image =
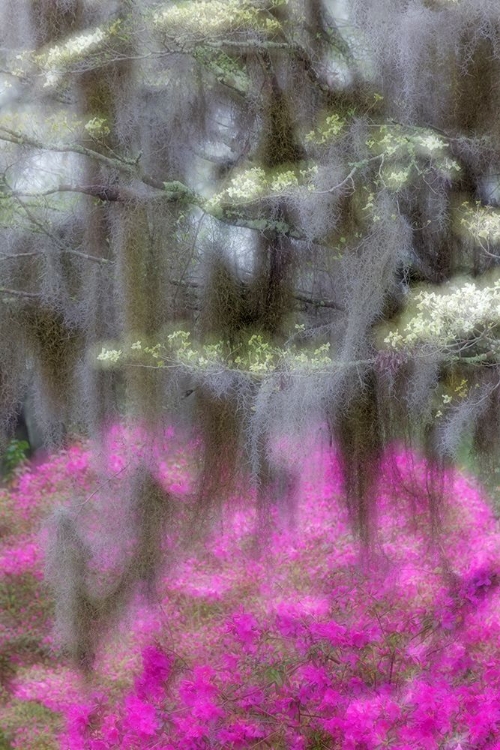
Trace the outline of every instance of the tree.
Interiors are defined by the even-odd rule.
[[[440,469],[469,442],[473,454],[486,463],[498,450],[500,406],[498,387],[499,284],[497,274],[500,219],[497,211],[499,23],[495,0],[354,0],[344,15],[340,3],[317,0],[192,0],[176,3],[27,0],[14,4],[3,2],[4,107],[0,121],[2,193],[0,419],[6,429],[27,388],[34,390],[47,441],[61,444],[66,431],[98,435],[124,411],[154,431],[188,411],[201,441],[197,518],[202,529],[238,481],[255,481],[262,530],[272,501],[293,496],[294,474],[280,463],[273,448],[279,436],[300,437],[309,425],[325,422],[343,461],[346,497],[354,529],[368,548],[371,542],[377,475],[384,450],[393,440],[403,440],[426,452],[432,498],[439,499]],[[96,599],[84,577],[89,556],[72,515],[60,517],[58,556],[73,573],[73,650],[82,662],[90,662],[93,648],[88,624],[107,620],[139,579],[152,580],[160,555],[160,528],[172,510],[145,466],[133,486],[138,525],[136,551],[113,592]]]

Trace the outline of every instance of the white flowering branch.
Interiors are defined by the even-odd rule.
[[[284,222],[263,218],[255,219],[236,214],[230,208],[215,205],[179,181],[162,181],[145,174],[140,168],[138,163],[107,156],[99,152],[76,143],[67,144],[47,143],[33,137],[0,125],[0,141],[6,141],[22,147],[27,146],[31,148],[58,153],[75,153],[96,161],[112,170],[116,170],[156,190],[161,191],[161,198],[170,202],[183,201],[188,204],[200,208],[221,222],[262,232],[269,231],[303,240],[307,239],[299,230]],[[121,201],[144,200],[144,196],[137,195],[126,189],[107,186],[95,186],[63,185],[63,191],[78,192],[92,195],[102,200]],[[34,198],[58,192],[58,187],[48,191],[28,194]]]
[[[471,282],[439,292],[423,291],[414,296],[417,312],[401,330],[392,330],[383,341],[392,349],[397,350],[440,352],[450,358],[477,364],[500,356],[500,279],[491,286],[482,288]],[[466,356],[472,349],[478,352],[470,357]]]
[[[323,344],[311,352],[299,350],[294,347],[282,348],[274,346],[257,334],[252,335],[248,341],[244,353],[238,351],[226,352],[227,347],[221,342],[196,347],[191,341],[189,332],[180,330],[168,335],[166,344],[157,343],[151,346],[144,344],[140,340],[119,349],[108,349],[104,346],[96,359],[106,366],[113,366],[119,363],[128,366],[136,366],[157,369],[180,369],[195,373],[203,372],[213,374],[231,372],[246,376],[253,380],[259,380],[275,373],[285,373],[295,376],[330,375],[337,369],[365,366],[375,364],[376,358],[352,361],[334,360],[329,353],[330,343]]]

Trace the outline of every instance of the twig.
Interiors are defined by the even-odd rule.
[[[39,298],[41,297],[40,293],[32,293],[19,290],[16,290],[4,287],[0,287],[0,293],[3,293],[15,296],[30,298]]]

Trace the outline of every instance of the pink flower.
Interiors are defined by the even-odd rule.
[[[312,635],[319,639],[324,639],[335,646],[345,646],[347,643],[347,628],[335,621],[331,620],[331,621],[319,623],[313,623],[310,627],[310,631]]]
[[[143,698],[149,695],[159,696],[164,688],[171,671],[171,660],[165,653],[155,646],[149,646],[144,649],[142,654],[143,662],[143,671],[141,676],[136,682],[136,690],[139,697]]]
[[[242,609],[231,617],[228,623],[227,628],[244,647],[247,650],[255,652],[255,646],[256,642],[260,636],[260,631],[256,618],[250,613],[246,612]]]
[[[125,708],[124,727],[144,739],[155,735],[159,728],[159,723],[157,717],[156,709],[151,705],[134,695],[129,695],[125,701]]]

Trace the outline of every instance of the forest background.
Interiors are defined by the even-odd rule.
[[[440,650],[457,622],[484,615],[449,609],[496,590],[496,526],[486,501],[453,470],[454,464],[472,469],[495,498],[498,483],[500,311],[498,176],[499,147],[499,10],[494,0],[318,0],[145,2],[74,0],[3,0],[2,12],[0,143],[0,425],[4,450],[5,560],[32,543],[34,552],[4,574],[7,600],[23,575],[28,591],[39,591],[37,530],[45,518],[45,576],[55,592],[57,642],[38,632],[21,651],[30,664],[68,657],[87,674],[105,660],[100,650],[139,596],[174,603],[168,581],[197,579],[183,567],[197,554],[211,570],[214,536],[231,539],[233,570],[254,571],[257,590],[230,601],[253,601],[265,620],[262,558],[304,543],[314,527],[316,554],[336,548],[338,556],[303,562],[302,598],[320,568],[322,587],[335,575],[354,577],[362,622],[333,606],[304,614],[308,635],[278,630],[318,672],[297,716],[296,654],[283,672],[285,644],[272,651],[256,613],[207,611],[205,648],[219,627],[229,629],[249,659],[242,682],[256,680],[264,699],[249,706],[213,696],[230,673],[209,672],[199,653],[196,676],[204,696],[192,747],[379,747],[382,742],[427,747],[493,747],[499,708],[474,735],[474,699],[461,694],[475,673],[478,701],[487,669],[496,671],[489,634],[475,633],[476,666],[431,665],[430,683],[450,710],[427,730],[412,711],[419,701],[392,691],[422,678],[394,666],[417,632],[428,651]],[[152,747],[180,742],[187,726],[167,723],[163,677],[171,673],[178,701],[189,707],[188,651],[176,662],[163,642],[143,668],[156,670],[157,687],[135,683],[136,726],[94,701],[86,719],[66,729],[71,747]],[[17,664],[19,611],[13,597],[12,621],[4,626],[8,729],[5,742],[23,743],[12,702]],[[20,413],[32,443],[43,445],[53,459],[20,475],[14,469],[22,455]],[[399,562],[412,534],[416,567],[390,595],[377,576]],[[361,680],[382,724],[371,737],[355,709],[355,680]],[[370,604],[374,574],[379,597],[396,596],[401,619],[384,628]],[[44,593],[44,628],[54,616],[51,594]],[[327,661],[339,658],[347,666],[342,679]],[[55,713],[82,710],[77,700],[70,708],[56,702]],[[268,727],[259,710],[280,717]],[[346,604],[345,580],[335,601]],[[266,666],[256,677],[249,662]],[[329,497],[330,515],[320,515]]]

